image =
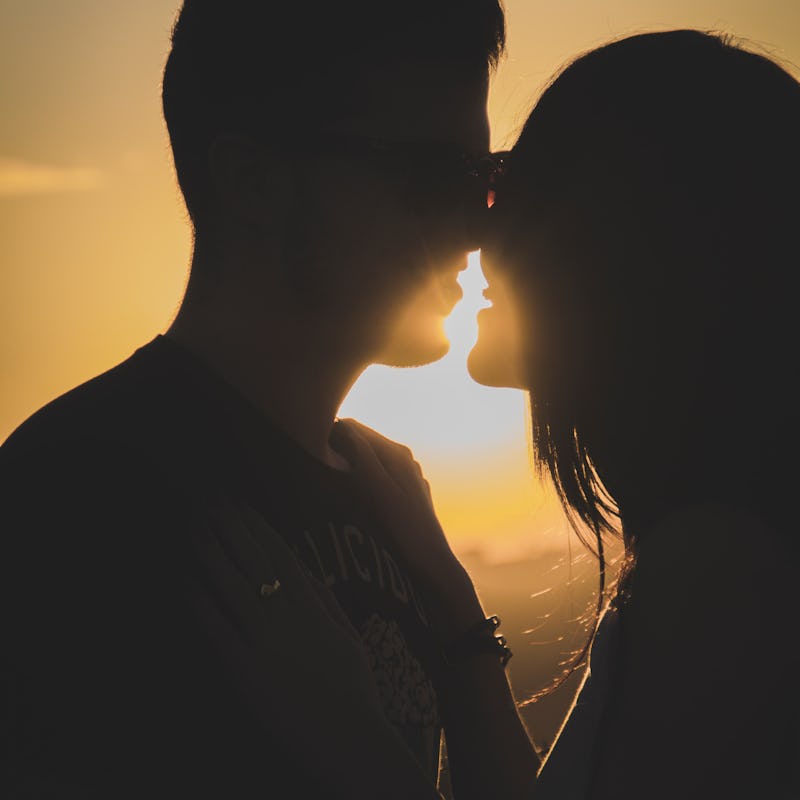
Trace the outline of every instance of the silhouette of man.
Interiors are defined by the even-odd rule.
[[[504,15],[496,0],[406,0],[396,3],[267,3],[244,0],[185,0],[177,19],[163,79],[163,104],[176,170],[195,235],[191,271],[182,305],[172,325],[117,366],[43,407],[2,445],[2,675],[6,692],[1,784],[9,797],[436,797],[442,718],[436,687],[440,643],[431,625],[425,598],[367,509],[343,458],[329,443],[338,407],[358,376],[369,364],[416,365],[439,359],[448,347],[441,324],[461,295],[456,277],[477,244],[472,223],[486,201],[482,159],[490,149],[486,105],[489,74],[504,46]],[[297,631],[293,604],[304,604],[319,626]],[[347,711],[352,697],[373,701],[379,712]],[[329,679],[319,675],[319,661],[330,662]],[[466,777],[482,765],[462,763]]]

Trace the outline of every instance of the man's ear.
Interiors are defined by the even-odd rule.
[[[279,160],[268,159],[267,154],[249,137],[236,134],[222,134],[215,139],[209,151],[209,168],[216,201],[221,215],[248,225],[260,228],[271,223],[279,207],[280,199],[284,192],[285,169]]]

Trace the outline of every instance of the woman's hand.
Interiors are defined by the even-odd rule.
[[[352,419],[343,419],[336,422],[331,441],[333,446],[347,458],[372,508],[396,550],[416,576],[434,606],[433,613],[436,626],[443,638],[451,638],[485,617],[470,578],[452,550],[435,512],[430,487],[410,449],[383,436],[372,429]]]
[[[454,554],[435,515],[429,486],[409,449],[350,419],[337,422],[331,444],[348,459],[396,551],[417,575],[425,592],[429,617],[442,645],[447,645],[486,617],[469,577]],[[469,800],[530,798],[539,764],[538,755],[521,719],[503,666],[493,653],[481,653],[447,669],[447,678],[438,682],[437,691],[446,732],[448,757],[455,797]]]

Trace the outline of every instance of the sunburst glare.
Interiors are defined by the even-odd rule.
[[[454,546],[479,547],[488,557],[503,560],[548,547],[563,547],[563,516],[551,488],[535,481],[529,459],[526,418],[527,407],[524,393],[520,390],[491,388],[476,383],[467,372],[466,359],[477,338],[477,312],[490,304],[481,294],[487,284],[481,269],[478,251],[470,255],[468,267],[458,276],[464,295],[444,324],[451,348],[446,356],[432,365],[407,369],[375,365],[366,370],[343,403],[339,415],[356,418],[385,435],[410,446],[430,482],[438,514]]]

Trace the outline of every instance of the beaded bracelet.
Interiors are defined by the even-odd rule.
[[[472,656],[482,652],[495,653],[501,659],[501,663],[504,667],[512,656],[512,652],[503,636],[495,635],[495,631],[499,628],[501,621],[497,615],[492,615],[478,623],[441,650],[445,663],[452,666],[461,663]]]

